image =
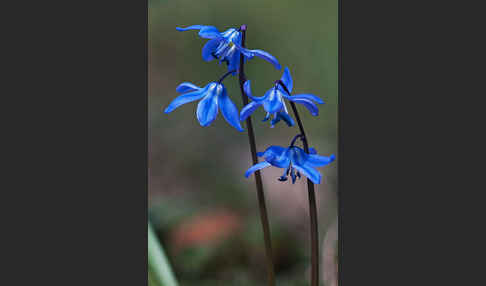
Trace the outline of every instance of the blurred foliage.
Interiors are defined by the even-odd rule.
[[[148,226],[148,269],[149,281],[150,285],[157,286],[178,286],[167,258],[165,252],[156,235],[149,221]]]
[[[312,93],[322,98],[327,104],[319,105],[320,115],[313,118],[305,108],[298,107],[312,146],[324,155],[337,154],[337,78],[338,57],[337,0],[282,1],[254,0],[241,1],[229,0],[190,1],[186,0],[149,0],[149,215],[157,234],[165,247],[180,285],[265,285],[266,277],[264,262],[263,240],[253,179],[245,179],[242,174],[251,164],[247,134],[236,131],[220,115],[209,127],[201,128],[194,114],[197,104],[191,103],[183,106],[168,115],[161,112],[177,95],[175,88],[180,82],[189,81],[200,86],[217,79],[226,71],[226,67],[215,62],[205,63],[201,57],[201,49],[207,40],[199,38],[196,31],[178,32],[175,27],[196,24],[213,25],[222,30],[244,24],[248,25],[247,46],[254,49],[262,49],[274,55],[284,67],[289,66],[293,78],[295,93]],[[279,196],[288,185],[271,183],[270,170],[264,170],[263,174],[271,227],[278,285],[306,285],[308,281],[309,247],[307,228],[308,218],[304,208],[297,205],[299,201],[294,198],[285,199]],[[325,180],[318,189],[318,199],[322,201],[319,212],[321,242],[328,225],[335,219],[337,163],[319,169]],[[282,122],[270,130],[268,122],[262,123],[264,112],[258,109],[253,117],[258,150],[262,151],[269,145],[285,145],[298,133],[298,128],[289,128]],[[246,66],[247,77],[252,81],[253,94],[260,97],[282,73],[260,58],[254,58]],[[230,96],[240,110],[243,105],[236,78],[228,78],[224,82]],[[182,232],[194,239],[181,247],[176,239]],[[304,183],[302,179],[292,192],[301,192]],[[202,236],[214,237],[215,241],[197,241]],[[207,225],[221,226],[209,234]],[[302,203],[307,195],[302,192]]]

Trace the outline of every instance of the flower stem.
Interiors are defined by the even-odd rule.
[[[226,73],[219,79],[218,83],[220,83],[229,75],[234,72],[236,72],[236,70],[231,70],[233,71],[230,71]]]
[[[311,262],[312,266],[311,273],[311,286],[319,286],[319,261],[318,238],[317,211],[314,185],[311,180],[307,179],[308,192],[309,202],[310,222],[311,240]],[[309,149],[308,140],[304,130],[303,124],[300,118],[298,111],[294,102],[290,101],[291,106],[300,130],[300,137],[298,134],[295,139],[299,136],[303,143],[304,151],[309,154]],[[290,97],[290,93],[287,88],[280,80],[279,83],[285,90]]]
[[[309,202],[311,241],[311,262],[312,266],[311,273],[311,286],[318,286],[319,282],[319,261],[318,238],[317,211],[315,194],[315,190],[313,182],[309,179],[307,179],[308,192]],[[295,116],[298,123],[301,134],[302,134],[301,139],[303,143],[305,153],[309,153],[309,149],[307,137],[304,130],[303,125],[298,113],[295,103],[291,101],[290,103]]]
[[[273,262],[273,255],[271,243],[269,222],[268,219],[261,175],[259,170],[254,173],[259,204],[260,217],[263,230],[266,254],[268,278],[268,286],[275,286],[275,278]],[[258,160],[256,152],[256,147],[254,131],[252,125],[251,117],[247,117],[246,122],[248,133],[249,141],[253,164],[257,164]],[[239,80],[240,88],[244,105],[249,103],[248,97],[246,96],[243,88],[246,78],[244,71],[244,57],[242,53],[240,57]],[[246,25],[242,25],[240,28],[242,35],[241,47],[245,47]]]

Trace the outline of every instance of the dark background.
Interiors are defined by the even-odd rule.
[[[162,1],[154,0],[149,2],[149,114],[149,217],[166,249],[177,278],[182,285],[265,285],[263,237],[259,217],[254,178],[245,179],[243,173],[252,165],[246,131],[241,134],[226,123],[221,115],[208,127],[202,129],[195,116],[197,102],[187,104],[168,114],[161,112],[179,94],[174,90],[180,82],[189,81],[203,87],[207,82],[216,80],[226,71],[226,67],[215,62],[205,63],[201,57],[201,49],[207,40],[199,38],[196,31],[179,32],[174,28],[197,24],[216,26],[220,31],[246,24],[248,28],[246,47],[268,51],[277,58],[283,67],[288,66],[294,81],[294,93],[312,93],[323,99],[327,104],[319,105],[320,115],[314,118],[302,105],[298,107],[311,145],[322,155],[336,154],[336,162],[319,170],[323,175],[322,183],[316,187],[317,191],[321,255],[326,250],[326,257],[320,260],[328,285],[335,285],[336,275],[337,236],[337,141],[338,77],[338,9],[336,0],[307,1],[306,5],[293,1],[248,1]],[[283,170],[275,168],[268,168],[262,171],[273,240],[277,277],[280,285],[306,285],[310,263],[310,246],[307,192],[305,180],[300,180],[294,185],[277,181]],[[257,110],[253,116],[258,152],[271,145],[287,145],[298,132],[297,126],[290,128],[282,121],[271,130],[269,122],[261,122],[265,114],[263,110]],[[254,96],[262,96],[282,74],[267,62],[256,57],[245,66],[247,76],[252,82]],[[242,104],[237,78],[227,78],[224,83],[230,96],[240,111]]]

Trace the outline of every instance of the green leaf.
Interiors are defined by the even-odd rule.
[[[149,221],[148,224],[148,252],[149,284],[152,286],[178,286],[165,253]]]

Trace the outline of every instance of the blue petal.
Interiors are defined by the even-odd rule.
[[[220,43],[221,41],[221,39],[217,38],[218,39],[213,39],[207,42],[204,46],[202,50],[202,56],[203,60],[208,61],[208,62],[216,58],[213,55],[213,54]]]
[[[296,146],[291,147],[293,148],[288,148],[290,149],[289,154],[293,164],[304,165],[306,162],[309,156],[303,149]]]
[[[309,149],[309,153],[307,154],[317,154],[317,150],[315,148],[311,147]]]
[[[233,76],[236,75],[237,72],[235,72],[239,69],[240,59],[240,52],[237,50],[235,50],[230,56],[228,60],[228,71],[234,71],[232,74]]]
[[[284,93],[284,97],[290,100],[295,99],[303,99],[312,100],[320,104],[324,104],[324,101],[318,97],[312,94],[301,94],[289,96],[285,94]]]
[[[270,113],[275,113],[279,111],[283,108],[283,104],[282,99],[279,95],[280,95],[280,91],[275,88],[270,89],[272,90],[267,91],[267,92],[264,96],[263,105],[265,110]]]
[[[309,155],[307,160],[305,164],[306,164],[313,167],[321,167],[329,164],[335,160],[335,156],[333,153],[332,155],[328,157],[315,154],[310,154],[312,155]]]
[[[249,168],[245,173],[245,177],[248,178],[252,173],[256,171],[264,168],[270,166],[270,163],[266,162],[260,162]]]
[[[215,93],[214,89],[215,87],[214,86],[209,90],[210,94],[207,94],[205,98],[199,102],[196,114],[198,119],[200,123],[203,127],[207,126],[213,121],[216,119],[218,112],[218,102],[217,104],[218,97]]]
[[[172,101],[168,107],[164,110],[165,113],[169,113],[176,109],[178,107],[184,104],[197,100],[201,99],[205,94],[204,93],[204,89],[199,90],[181,95]]]
[[[262,50],[252,50],[253,54],[269,62],[274,65],[275,68],[279,70],[281,69],[281,66],[276,58],[270,54]]]
[[[286,122],[288,126],[293,126],[295,123],[292,118],[287,114],[289,113],[283,112],[278,112],[278,116],[284,121]]]
[[[180,31],[195,30],[199,30],[204,27],[206,26],[200,25],[192,25],[185,28],[177,27],[176,26],[176,30]]]
[[[281,69],[281,66],[276,58],[267,52],[266,52],[262,50],[251,50],[241,47],[239,44],[235,43],[235,45],[244,55],[246,58],[251,59],[255,56],[257,56],[269,62],[274,65],[275,68],[279,70]]]
[[[213,26],[197,25],[192,25],[186,28],[176,27],[176,30],[181,31],[196,30],[200,30],[198,35],[204,38],[212,39],[216,38],[221,37],[221,35],[217,28]]]
[[[176,91],[180,93],[184,93],[194,91],[201,90],[201,88],[189,82],[182,82],[176,89]]]
[[[256,97],[252,96],[251,88],[250,84],[250,80],[247,80],[244,84],[244,86],[243,86],[245,94],[251,99],[255,101],[258,101],[263,99],[263,97]]]
[[[292,96],[288,98],[288,99],[296,103],[298,103],[304,105],[310,112],[313,116],[317,116],[319,112],[319,111],[316,105],[310,100],[302,98],[295,98]]]
[[[240,121],[243,121],[247,119],[247,118],[262,104],[256,101],[253,101],[249,103],[249,104],[242,108],[241,112],[240,113]]]
[[[219,94],[218,104],[220,109],[223,116],[226,120],[229,123],[234,127],[241,132],[243,131],[243,130],[240,124],[239,118],[239,114],[236,106],[227,95],[226,88],[225,89],[223,85],[223,92]]]
[[[211,39],[220,38],[222,37],[221,34],[216,27],[212,26],[204,26],[200,29],[199,34],[199,36],[203,38]]]
[[[304,165],[302,166],[297,164],[293,164],[293,167],[308,178],[314,183],[316,184],[320,184],[321,180],[321,174],[315,169],[309,166]]]
[[[284,84],[290,93],[292,92],[293,86],[293,81],[289,71],[288,67],[285,67],[283,75],[282,74],[281,80]]]
[[[290,163],[290,159],[288,156],[288,148],[286,148],[279,146],[269,146],[263,154],[263,157],[264,155],[266,161],[277,167],[282,168],[286,168],[288,167]]]

